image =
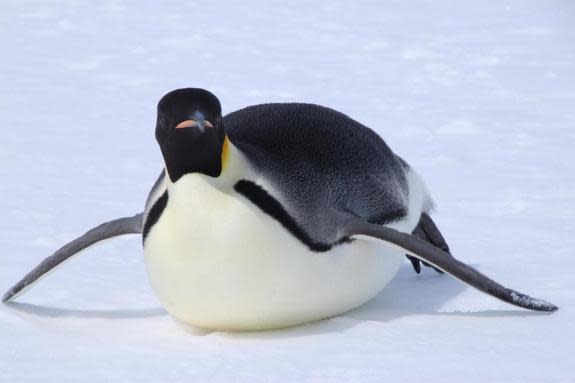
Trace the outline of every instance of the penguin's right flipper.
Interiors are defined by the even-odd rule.
[[[98,242],[114,237],[127,234],[138,234],[142,232],[142,228],[143,212],[134,216],[116,219],[102,224],[90,230],[83,235],[70,242],[45,259],[21,280],[6,292],[1,301],[5,303],[14,299],[21,294],[34,283],[58,266],[76,254]]]
[[[458,260],[448,253],[429,243],[411,235],[384,226],[373,224],[353,218],[343,229],[342,234],[348,238],[360,236],[382,240],[388,244],[401,249],[413,257],[420,259],[449,274],[469,285],[479,290],[506,302],[529,310],[551,312],[557,310],[558,307],[546,301],[534,298],[503,286],[473,268]]]

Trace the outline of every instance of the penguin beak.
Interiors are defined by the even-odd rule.
[[[198,127],[202,133],[203,131],[204,133],[205,128],[213,128],[213,124],[209,122],[209,121],[202,118],[200,119],[193,119],[185,120],[179,123],[175,128],[176,129],[181,129],[185,128]]]

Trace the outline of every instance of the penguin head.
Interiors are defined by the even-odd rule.
[[[155,135],[165,161],[167,171],[171,181],[176,182],[184,175],[190,173],[199,173],[218,178],[222,170],[222,151],[225,138],[225,132],[222,122],[220,102],[215,95],[203,89],[191,88],[185,88],[172,91],[163,96],[158,104],[158,114]]]

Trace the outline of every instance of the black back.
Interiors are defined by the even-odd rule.
[[[280,203],[297,224],[316,243],[332,244],[342,240],[340,233],[343,220],[351,214],[372,223],[385,224],[406,216],[408,192],[405,174],[406,166],[375,132],[343,114],[328,108],[310,104],[293,103],[289,104],[267,104],[252,106],[234,112],[224,117],[223,124],[230,140],[247,158],[274,190],[268,190]]]

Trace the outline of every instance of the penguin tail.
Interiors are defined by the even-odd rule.
[[[536,311],[551,312],[556,311],[558,307],[544,300],[533,298],[527,295],[505,287],[466,264],[456,259],[452,255],[429,243],[414,236],[386,227],[354,219],[347,226],[344,231],[345,236],[349,237],[358,236],[369,237],[381,240],[388,244],[406,251],[409,255],[429,264],[438,269],[487,294],[513,305]]]
[[[97,243],[117,236],[128,234],[137,234],[142,233],[143,212],[134,216],[121,218],[104,223],[90,230],[81,236],[66,244],[44,260],[4,294],[2,298],[3,303],[9,302],[22,294],[36,282],[43,277],[76,254]]]

